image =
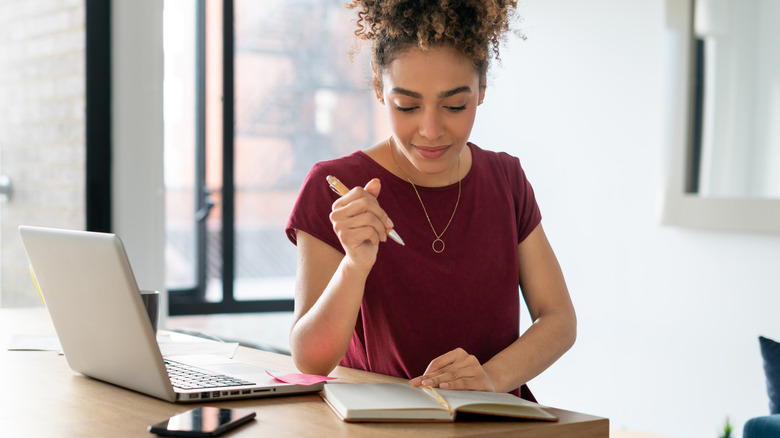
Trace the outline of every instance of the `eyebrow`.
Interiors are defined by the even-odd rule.
[[[466,86],[462,86],[453,89],[441,92],[436,96],[439,98],[444,98],[452,96],[461,93],[471,93],[470,87]],[[422,94],[417,92],[398,87],[396,87],[391,90],[391,93],[396,94],[400,94],[419,99],[423,97]]]

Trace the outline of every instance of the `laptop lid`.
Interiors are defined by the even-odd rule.
[[[169,358],[181,363],[255,383],[250,386],[208,389],[173,389],[150,322],[143,305],[138,287],[121,240],[114,234],[20,226],[19,231],[29,260],[70,369],[82,374],[169,401],[196,402],[205,399],[227,399],[313,392],[322,390],[322,383],[311,385],[296,385],[281,382],[266,374],[266,368],[218,356],[200,355]]]
[[[21,226],[19,231],[28,257],[69,366],[72,370],[91,377],[171,401],[176,399],[149,320],[142,302],[137,284],[121,241],[117,236],[112,234]]]

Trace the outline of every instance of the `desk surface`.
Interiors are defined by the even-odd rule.
[[[13,334],[53,334],[53,328],[44,309],[0,309],[0,380],[0,387],[3,391],[0,401],[0,421],[3,436],[83,437],[89,436],[136,437],[156,437],[146,431],[147,426],[199,405],[170,403],[82,376],[70,370],[64,357],[53,352],[23,351],[6,351]],[[609,437],[608,419],[559,409],[548,409],[560,419],[557,423],[523,421],[470,421],[450,423],[345,423],[336,416],[317,394],[210,403],[222,407],[247,407],[257,412],[257,420],[225,436],[230,437],[315,437],[346,436],[399,437],[408,436],[501,437],[519,435],[526,437]],[[243,361],[256,363],[279,370],[295,372],[292,359],[288,356],[240,347],[235,357]],[[330,375],[344,382],[391,382],[400,380],[391,377],[339,367]]]

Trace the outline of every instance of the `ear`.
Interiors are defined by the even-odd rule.
[[[382,104],[384,104],[384,99],[382,94],[381,79],[372,60],[370,63],[373,75],[372,78],[372,83],[375,93],[377,100]]]
[[[483,102],[485,97],[486,89],[486,74],[483,73],[480,77],[479,88],[479,96],[478,103],[480,106]]]

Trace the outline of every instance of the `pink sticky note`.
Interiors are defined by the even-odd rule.
[[[270,371],[266,370],[267,374],[282,382],[286,383],[302,385],[310,385],[325,382],[329,380],[334,380],[335,378],[324,376],[307,374],[293,373],[280,376],[274,375]]]

